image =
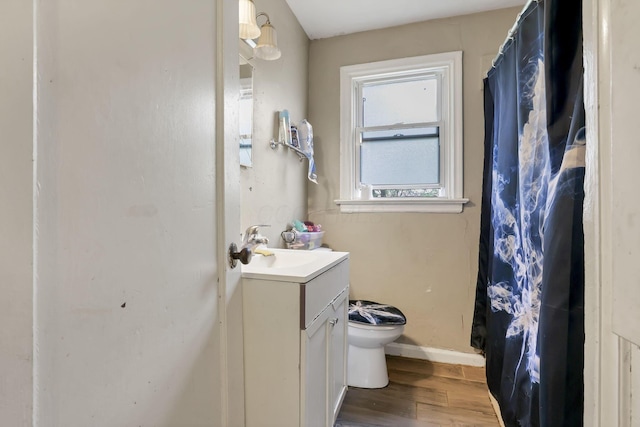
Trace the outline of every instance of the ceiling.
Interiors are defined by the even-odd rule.
[[[462,15],[516,6],[523,6],[527,0],[285,0],[311,40],[394,26],[440,18]]]

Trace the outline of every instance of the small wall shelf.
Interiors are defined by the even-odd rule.
[[[301,150],[299,148],[281,141],[276,141],[275,139],[271,139],[273,140],[270,140],[270,147],[275,150],[276,149],[281,145],[290,149],[296,152],[300,159],[300,161],[302,161],[307,158],[306,154]]]

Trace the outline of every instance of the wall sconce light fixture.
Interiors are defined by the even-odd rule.
[[[257,44],[254,48],[254,53],[257,58],[268,60],[275,60],[281,57],[281,52],[277,45],[277,35],[275,29],[270,22],[269,16],[263,12],[256,14],[255,9],[255,5],[252,0],[239,0],[239,37],[244,40],[252,40],[258,38]],[[267,21],[259,28],[256,20],[259,16],[264,16]]]
[[[260,35],[260,29],[257,24],[255,5],[252,0],[239,0],[239,37],[244,40],[258,38]]]

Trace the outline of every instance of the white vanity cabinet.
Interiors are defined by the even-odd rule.
[[[280,277],[276,280],[265,278],[243,278],[243,301],[246,427],[288,426],[332,427],[346,393],[347,318],[349,265],[348,254],[344,253],[329,268],[305,282],[299,278]]]

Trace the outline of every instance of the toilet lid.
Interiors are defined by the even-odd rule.
[[[348,313],[349,317],[349,321],[359,323],[373,325],[402,325],[406,324],[406,318],[400,310],[393,306],[365,300],[349,300],[349,308]]]

